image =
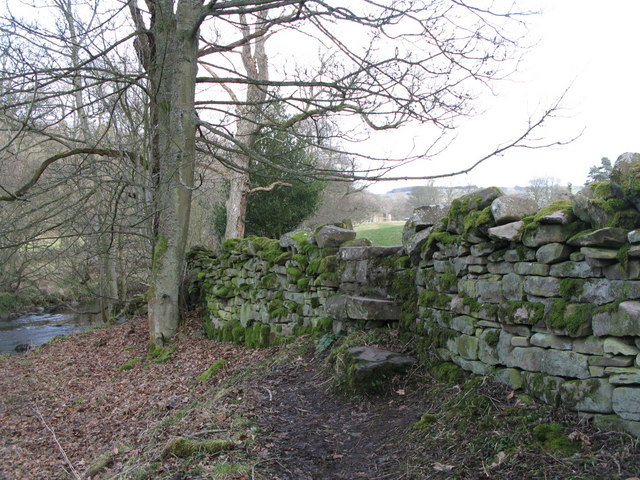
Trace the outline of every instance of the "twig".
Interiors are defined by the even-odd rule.
[[[268,388],[264,387],[263,386],[264,390],[266,390],[269,395],[269,401],[271,402],[273,401],[273,397],[272,393]]]
[[[33,406],[34,410],[44,427],[50,432],[55,443],[59,451],[63,457],[65,461],[69,467],[75,479],[81,480],[81,476],[76,470],[59,441],[53,429],[47,423],[39,409],[35,403]]]

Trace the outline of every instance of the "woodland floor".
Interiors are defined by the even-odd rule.
[[[628,479],[640,476],[640,451],[636,440],[625,434],[597,431],[584,419],[527,401],[502,387],[477,378],[465,377],[454,383],[438,381],[420,369],[397,381],[386,394],[371,398],[348,398],[332,390],[322,356],[316,354],[310,341],[279,348],[250,350],[227,343],[216,343],[203,337],[195,320],[190,319],[180,333],[175,352],[163,364],[147,359],[147,324],[142,320],[70,336],[46,345],[25,355],[0,358],[0,479],[213,479],[296,479],[472,479],[489,478]],[[168,441],[179,436],[195,440],[228,439],[233,448],[218,455],[199,454],[184,459],[163,453]],[[558,425],[566,441],[560,449],[531,433],[540,424]],[[197,377],[218,360],[226,362],[213,378],[200,382]],[[362,337],[364,343],[376,343],[376,337]],[[412,428],[422,416],[421,429]]]

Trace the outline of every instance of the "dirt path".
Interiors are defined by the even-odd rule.
[[[272,455],[266,467],[275,480],[376,479],[397,479],[403,476],[403,452],[397,440],[405,435],[419,416],[418,406],[401,395],[358,402],[349,401],[331,393],[319,361],[309,356],[300,357],[288,364],[277,367],[261,384],[262,391],[260,408],[263,414],[258,421],[262,432],[268,436],[265,442]]]

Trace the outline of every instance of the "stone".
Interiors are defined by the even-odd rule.
[[[589,365],[593,366],[606,367],[628,367],[634,365],[635,357],[631,356],[627,357],[621,356],[591,356],[588,360]]]
[[[347,318],[358,320],[380,320],[395,321],[400,320],[401,314],[401,307],[393,301],[389,300],[377,299],[362,297],[347,297],[346,308],[347,314]]]
[[[565,381],[565,379],[558,377],[542,373],[528,372],[523,372],[522,375],[523,389],[530,395],[545,403],[555,406],[559,406],[560,400],[560,390],[561,386]]]
[[[640,230],[633,230],[629,232],[628,231],[627,238],[628,242],[632,244],[636,244],[640,243]]]
[[[529,338],[524,336],[513,336],[511,340],[511,345],[514,347],[527,347],[531,346],[529,340]]]
[[[451,361],[465,370],[471,372],[476,375],[486,376],[491,373],[490,367],[482,362],[475,360],[468,360],[461,357],[452,357]]]
[[[617,260],[618,250],[602,248],[588,247],[581,247],[580,252],[584,254],[587,259],[591,258],[595,259],[606,260]]]
[[[463,334],[458,337],[456,341],[456,346],[458,354],[464,358],[468,360],[478,360],[478,349],[479,345],[478,338],[474,336],[465,335]]]
[[[537,346],[545,348],[553,348],[559,350],[571,350],[573,342],[571,338],[570,338],[539,332],[531,336],[530,341],[531,345]]]
[[[614,225],[614,214],[610,212],[602,205],[603,199],[599,199],[594,189],[593,185],[587,185],[574,196],[572,202],[573,210],[575,214],[579,219],[596,228],[608,227]]]
[[[308,241],[313,236],[313,232],[308,228],[302,228],[283,234],[280,238],[279,243],[282,248],[293,248],[300,249],[302,241]]]
[[[585,257],[585,261],[590,267],[594,269],[598,269],[602,270],[602,268],[615,264],[617,261],[617,259],[605,259],[599,258],[601,259],[590,257]]]
[[[628,240],[628,231],[622,228],[606,227],[572,237],[567,243],[572,246],[587,247],[618,248],[626,244]]]
[[[619,304],[617,309],[613,311],[604,311],[598,312],[593,316],[592,323],[594,335],[599,336],[640,336],[640,302],[636,301],[626,301]]]
[[[542,224],[546,224],[565,225],[572,223],[576,220],[575,214],[571,211],[558,210],[556,211],[542,216],[538,218],[538,222]]]
[[[613,411],[625,420],[640,421],[640,388],[630,387],[618,387],[613,390],[612,399],[613,407]]]
[[[570,233],[563,225],[539,225],[536,229],[525,232],[522,238],[522,243],[526,246],[532,248],[536,248],[549,243],[561,243],[566,241],[570,237]]]
[[[493,373],[493,377],[495,381],[506,385],[513,390],[517,390],[522,388],[522,375],[520,370],[513,368],[500,368]]]
[[[620,281],[614,281],[603,279],[586,279],[582,287],[582,291],[577,296],[577,300],[581,303],[589,303],[597,305],[602,305],[613,302],[619,298],[623,298],[622,296],[625,289]]]
[[[610,176],[611,180],[611,185],[616,195],[625,199],[630,202],[638,209],[640,209],[640,198],[638,198],[638,181],[640,177],[639,173],[640,167],[640,153],[626,152],[618,157],[614,165]]]
[[[366,260],[387,258],[400,253],[402,250],[402,246],[386,246],[382,247],[362,246],[350,246],[346,247],[340,247],[338,254],[339,258],[344,261],[359,261]]]
[[[407,255],[409,256],[413,264],[417,264],[420,260],[423,246],[432,232],[431,228],[427,228],[416,233],[412,235],[405,240],[403,235],[403,246]]]
[[[496,352],[499,359],[499,363],[503,365],[507,365],[513,349],[511,345],[511,341],[512,335],[504,330],[501,329],[498,343],[496,347]]]
[[[587,360],[589,358],[585,355],[571,351],[564,351],[549,349],[543,351],[542,366],[540,370],[551,375],[584,379],[590,377]]]
[[[578,338],[573,340],[573,350],[579,353],[583,353],[593,355],[604,355],[604,340],[600,338],[593,336],[587,336],[589,337]]]
[[[628,260],[625,268],[622,264],[618,263],[606,266],[601,269],[605,277],[610,280],[635,280],[640,279],[640,261],[634,260]]]
[[[499,361],[497,350],[497,346],[499,339],[500,333],[499,329],[488,328],[483,330],[479,337],[478,348],[478,359],[488,365],[498,365]]]
[[[514,264],[514,270],[516,274],[523,275],[527,275],[544,276],[548,275],[549,271],[549,266],[543,263],[529,262],[518,262]]]
[[[469,265],[486,265],[488,262],[487,257],[475,256],[470,255],[465,257],[465,262]]]
[[[636,368],[631,368],[627,369],[617,368],[613,371],[611,370],[616,367],[605,368],[605,373],[609,375],[609,382],[614,385],[631,385],[640,384],[640,369]]]
[[[506,262],[501,262],[499,263],[491,263],[487,264],[487,269],[488,273],[493,274],[497,274],[504,275],[514,273],[514,264]]]
[[[502,288],[501,283],[502,277],[498,275],[491,275],[486,278],[477,280],[477,297],[478,301],[486,303],[500,303],[502,299]]]
[[[518,336],[529,337],[531,334],[531,330],[528,326],[522,325],[512,325],[509,324],[505,325],[500,325],[506,333],[507,332],[513,336]]]
[[[528,248],[521,245],[516,249],[512,249],[505,251],[504,257],[505,261],[514,263],[524,261],[533,261],[537,258],[535,256],[536,250],[534,249]]]
[[[543,368],[543,358],[545,350],[537,347],[513,347],[512,350],[505,363],[507,367],[513,367],[532,372],[540,372]]]
[[[495,199],[491,204],[491,212],[497,224],[500,225],[521,220],[526,216],[534,215],[539,210],[539,206],[535,201],[528,198],[511,195],[505,195]]]
[[[441,273],[454,273],[454,269],[453,264],[450,260],[434,260],[434,263],[433,268],[436,272]]]
[[[581,261],[580,262],[572,261],[567,261],[550,266],[549,275],[555,277],[589,278],[594,276],[598,276],[592,267],[585,262]]]
[[[525,222],[519,221],[514,222],[499,226],[488,228],[488,234],[490,238],[500,241],[516,242],[521,239],[524,223]]]
[[[581,253],[578,251],[571,253],[569,259],[573,262],[581,262],[585,260],[585,256]]]
[[[604,432],[616,431],[625,432],[640,438],[640,422],[629,421],[622,419],[616,415],[595,415],[593,418],[593,425]]]
[[[554,264],[568,260],[571,252],[570,248],[566,245],[561,243],[550,243],[540,247],[536,252],[536,258],[538,262],[545,264]]]
[[[460,277],[467,274],[468,270],[468,265],[466,261],[467,256],[459,256],[451,260],[453,267],[454,272],[456,276]]]
[[[540,297],[556,297],[560,295],[560,281],[556,278],[552,277],[526,276],[524,283],[524,291],[528,294]]]
[[[576,380],[563,382],[560,387],[560,398],[561,406],[577,411],[599,413],[609,413],[613,412],[612,399],[613,388],[606,379],[596,379],[593,378],[585,380]]]
[[[525,296],[524,291],[524,281],[523,277],[514,273],[510,273],[503,276],[502,281],[502,293],[505,299],[512,301],[520,301],[524,300]]]
[[[336,362],[336,367],[338,367],[338,363],[342,364],[346,367],[340,374],[349,377],[345,380],[354,390],[361,391],[370,391],[379,389],[381,380],[391,380],[394,376],[405,372],[417,362],[415,358],[379,348],[361,346],[347,349],[347,358],[340,362]]]
[[[475,331],[477,325],[477,321],[475,318],[468,316],[464,315],[452,318],[449,324],[449,328],[460,332],[467,335],[473,335]]]
[[[608,337],[604,339],[604,346],[603,346],[605,354],[621,355],[628,356],[632,355],[634,356],[639,354],[640,350],[635,345],[631,345],[617,338],[612,337]]]
[[[477,257],[484,257],[494,252],[497,248],[495,244],[490,242],[484,242],[479,244],[475,244],[470,247],[470,255]]]
[[[636,244],[632,244],[627,252],[627,256],[631,258],[639,258],[640,256],[640,245]]]
[[[419,232],[436,224],[441,219],[447,215],[449,207],[444,205],[429,205],[416,208],[405,224],[403,231],[403,245],[405,242],[405,232],[411,232],[411,234]]]
[[[356,238],[356,233],[355,231],[331,225],[325,225],[314,235],[318,246],[322,248],[338,247],[348,241]]]

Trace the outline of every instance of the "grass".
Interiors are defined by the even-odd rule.
[[[363,223],[356,226],[357,238],[368,238],[374,246],[387,246],[400,245],[402,242],[402,232],[405,222],[401,221],[393,221],[391,222],[379,222]]]

